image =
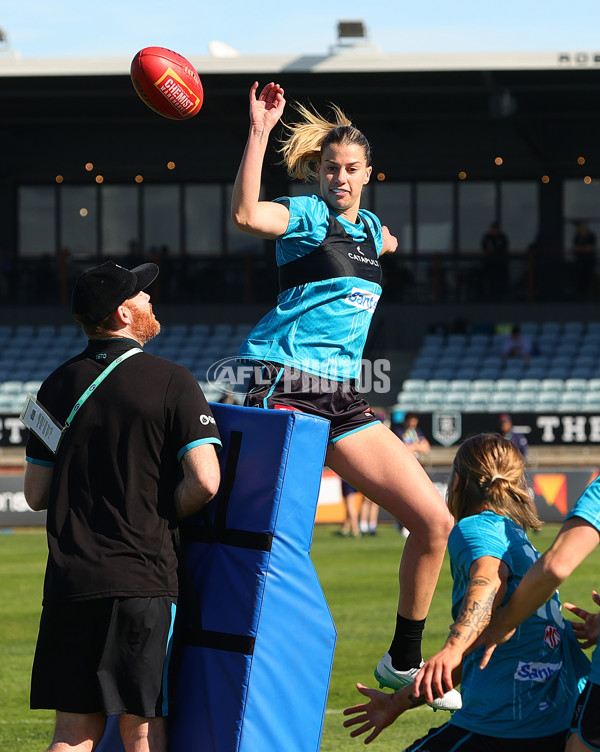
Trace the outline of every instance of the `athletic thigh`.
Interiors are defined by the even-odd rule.
[[[451,519],[446,504],[420,464],[396,435],[380,422],[369,426],[360,431],[341,439],[328,449],[326,463],[332,469],[367,497],[385,509],[415,534],[426,534],[436,523],[448,533],[451,525]]]

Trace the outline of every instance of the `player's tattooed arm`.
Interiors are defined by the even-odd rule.
[[[451,625],[447,643],[455,643],[464,649],[472,644],[490,622],[493,612],[500,604],[506,592],[506,583],[508,575],[508,568],[505,563],[493,557],[481,557],[474,562],[470,571],[470,577],[463,600],[460,613],[454,624]]]
[[[444,646],[440,652],[428,659],[417,676],[411,692],[414,698],[424,697],[427,703],[460,683],[462,673],[462,662],[464,655],[468,651],[489,622],[494,609],[498,607],[504,598],[508,573],[508,566],[498,559],[493,557],[481,557],[474,562],[469,573],[469,580],[458,618],[450,628],[450,632]]]

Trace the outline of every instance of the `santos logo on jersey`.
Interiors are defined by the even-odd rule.
[[[524,662],[520,661],[513,677],[519,681],[535,681],[543,683],[545,682],[562,668],[562,661],[558,663]]]
[[[353,288],[350,295],[346,299],[347,303],[353,306],[373,313],[379,300],[380,296],[371,292],[359,289],[360,288]]]

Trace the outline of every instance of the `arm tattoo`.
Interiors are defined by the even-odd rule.
[[[487,578],[481,577],[475,577],[469,584],[463,602],[461,611],[456,621],[450,628],[450,637],[463,641],[469,641],[474,635],[478,637],[490,621],[494,602],[499,589],[493,586]],[[483,590],[480,594],[474,591]]]

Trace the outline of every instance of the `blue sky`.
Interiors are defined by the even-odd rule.
[[[61,0],[0,0],[0,26],[6,32],[11,47],[23,57],[131,56],[140,48],[151,45],[166,46],[187,56],[207,55],[210,40],[222,41],[243,54],[326,54],[335,41],[337,21],[360,19],[366,23],[370,41],[385,53],[519,51],[600,51],[600,0],[503,0],[495,4],[481,0],[424,0],[407,2],[403,0],[348,0],[337,8],[320,0],[303,0],[295,4],[272,0],[176,0]]]

